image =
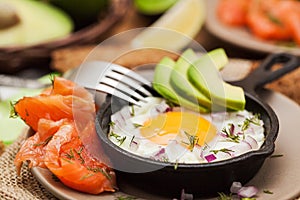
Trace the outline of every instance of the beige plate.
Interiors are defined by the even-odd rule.
[[[269,104],[274,110],[278,116],[280,124],[279,136],[276,141],[276,149],[274,154],[284,155],[281,157],[267,158],[263,166],[255,177],[247,185],[253,185],[260,189],[260,191],[257,200],[264,200],[293,199],[300,196],[300,156],[298,156],[300,149],[299,140],[300,142],[300,133],[299,135],[300,125],[299,121],[300,117],[300,106],[286,97],[278,93],[265,90],[260,93],[263,100]],[[75,191],[54,180],[52,174],[47,169],[33,168],[32,172],[39,182],[47,188],[54,195],[60,199],[75,199],[73,200],[87,199],[91,200],[95,199],[112,200],[119,196],[122,196],[127,194],[146,199],[164,199],[161,197],[152,195],[144,191],[138,191],[137,189],[125,184],[122,188],[122,192],[115,193],[113,194],[109,193],[97,195],[90,195]],[[143,76],[152,79],[153,73],[153,68],[148,68],[141,70]],[[273,194],[267,194],[262,191],[265,189],[273,192]],[[180,197],[170,197],[167,199],[178,198]]]
[[[275,52],[286,51],[296,55],[300,55],[300,48],[296,48],[281,46],[275,44],[271,42],[260,40],[254,37],[246,28],[242,28],[230,27],[223,24],[219,21],[216,15],[216,8],[219,0],[207,0],[207,13],[206,26],[209,32],[220,38],[237,46],[243,47],[243,48],[266,53],[271,53]]]

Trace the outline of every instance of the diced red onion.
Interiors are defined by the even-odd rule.
[[[165,148],[162,148],[152,156],[150,156],[150,158],[156,160],[163,161],[168,158],[165,152]]]
[[[130,150],[134,151],[138,151],[137,150],[139,146],[139,143],[137,141],[133,140],[132,139],[129,145]]]
[[[221,132],[220,132],[217,134],[223,137],[227,137],[226,138],[228,137],[225,133]]]
[[[258,143],[257,142],[252,136],[248,135],[247,135],[244,140],[246,142],[250,145],[252,149],[257,149],[258,147]]]
[[[161,155],[165,154],[165,148],[161,148],[155,155],[157,157],[161,156]]]
[[[237,194],[240,189],[242,188],[242,184],[239,182],[233,182],[230,188],[230,192],[234,194]]]
[[[170,109],[170,106],[168,104],[167,105],[165,101],[162,101],[161,103],[155,106],[155,110],[159,113],[162,113],[167,112],[168,109]]]
[[[116,125],[120,127],[122,127],[126,125],[126,120],[131,117],[131,115],[129,109],[126,107],[125,107],[122,109],[118,112],[117,112],[111,116],[111,121],[115,122]]]
[[[202,149],[200,145],[196,144],[193,149],[193,153],[200,156],[201,159],[202,158],[203,159],[201,156],[203,153]]]
[[[235,156],[237,156],[250,150],[251,150],[251,147],[249,143],[242,141],[240,143],[229,148],[229,149],[233,151],[232,155]]]
[[[238,196],[245,198],[250,198],[254,196],[258,193],[258,189],[256,187],[252,186],[249,186],[245,187],[239,188],[241,189],[237,192]]]
[[[170,162],[175,162],[177,160],[188,151],[187,149],[180,144],[175,140],[170,140],[168,144],[165,149]]]
[[[219,152],[215,155],[218,160],[222,160],[227,159],[233,157],[232,152]]]
[[[184,189],[183,188],[181,192],[181,196],[180,200],[193,200],[193,194],[191,194],[185,193]]]
[[[216,160],[216,156],[213,154],[208,154],[210,155],[206,155],[204,158],[208,161],[206,162],[211,162],[215,160]]]

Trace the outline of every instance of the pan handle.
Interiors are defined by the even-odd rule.
[[[271,82],[275,80],[292,71],[300,66],[300,60],[297,56],[286,53],[273,53],[275,54],[271,54],[260,64],[261,65],[257,68],[244,79],[239,81],[233,82],[231,83],[242,87],[248,92],[252,94],[256,95],[256,89],[261,88],[266,84]],[[280,63],[283,65],[279,69],[273,70],[272,71],[272,67],[276,64],[278,64]]]

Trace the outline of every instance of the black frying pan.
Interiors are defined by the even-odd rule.
[[[141,190],[166,196],[170,198],[179,196],[183,188],[187,193],[191,193],[198,197],[204,197],[215,196],[220,192],[228,192],[232,182],[238,181],[244,184],[254,177],[263,164],[266,158],[274,152],[275,145],[274,143],[278,135],[279,125],[278,119],[274,111],[264,102],[257,95],[256,90],[263,87],[263,85],[272,81],[295,69],[300,66],[300,59],[290,54],[282,53],[273,54],[266,58],[260,66],[246,78],[233,84],[241,86],[245,89],[246,101],[246,109],[255,113],[260,113],[261,117],[264,122],[265,134],[266,139],[263,145],[258,151],[254,151],[226,160],[216,162],[199,164],[179,164],[175,166],[171,163],[165,163],[145,158],[131,154],[115,145],[107,137],[110,119],[112,113],[111,104],[111,97],[107,97],[106,101],[97,114],[96,121],[96,129],[105,152],[111,160],[112,166],[127,166],[121,170],[116,167],[117,181],[121,189],[125,190],[130,185]],[[279,69],[274,71],[270,69],[277,63],[281,63],[284,65]],[[121,109],[122,103],[119,104]]]

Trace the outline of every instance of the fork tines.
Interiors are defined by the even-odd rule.
[[[138,74],[129,69],[117,66],[111,66],[105,74],[103,78],[102,77],[99,84],[97,87],[98,90],[111,94],[125,100],[136,105],[141,105],[138,101],[142,101],[146,102],[145,97],[153,95],[145,88],[145,86],[148,88],[152,87],[150,82]]]

